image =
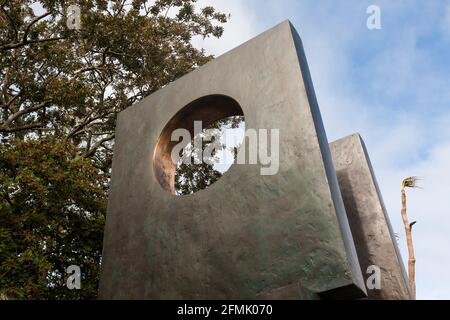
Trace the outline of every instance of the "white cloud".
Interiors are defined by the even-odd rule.
[[[257,34],[260,29],[257,22],[255,12],[246,5],[245,1],[233,0],[199,0],[197,6],[200,8],[207,6],[212,6],[217,10],[226,14],[230,13],[231,17],[228,22],[224,25],[224,32],[222,38],[210,38],[202,39],[200,36],[193,39],[194,45],[199,48],[204,48],[208,54],[220,55],[230,50],[257,35]]]

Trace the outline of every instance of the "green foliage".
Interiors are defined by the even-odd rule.
[[[224,135],[225,130],[234,129],[238,128],[240,124],[244,122],[244,116],[231,116],[215,122],[205,129],[200,134],[202,137],[202,150],[197,154],[193,139],[190,144],[183,149],[183,156],[189,156],[192,163],[185,163],[181,162],[177,167],[175,177],[175,190],[178,195],[188,195],[207,188],[221,177],[223,173],[216,169],[214,164],[219,162],[218,153],[222,152],[230,147],[216,140],[216,138]],[[203,161],[197,165],[194,160],[196,155],[201,154],[212,144],[216,145],[208,160],[203,156]],[[206,134],[207,130],[214,130],[217,135],[210,137]],[[237,145],[231,151],[234,155],[236,160],[236,153]]]
[[[0,288],[9,298],[95,298],[101,252],[107,187],[106,176],[100,175],[89,159],[75,157],[77,149],[72,145],[50,137],[43,139],[25,142],[17,141],[9,146],[2,146],[0,153],[0,197]],[[66,269],[70,264],[78,264],[84,272],[82,281],[84,285],[80,291],[65,289]]]
[[[227,16],[215,11],[213,7],[197,8],[194,0],[121,1],[87,0],[68,1],[60,0],[20,0],[10,1],[0,0],[0,137],[1,141],[0,178],[0,297],[27,299],[95,298],[98,282],[107,189],[109,179],[117,114],[139,100],[210,60],[210,56],[190,45],[193,37],[221,36]],[[65,270],[70,264],[80,265],[82,273],[82,290],[68,290],[65,286],[66,277]],[[70,30],[67,26],[67,6],[75,3],[81,7],[81,30]]]
[[[405,189],[406,187],[411,188],[420,188],[418,185],[418,181],[421,180],[419,177],[413,176],[411,177],[409,177],[402,180],[402,189]]]

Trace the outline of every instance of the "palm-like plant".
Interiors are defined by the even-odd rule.
[[[406,193],[405,188],[420,188],[416,182],[421,179],[415,176],[414,176],[403,179],[401,192],[402,196],[402,208],[401,212],[406,234],[407,245],[409,258],[408,263],[408,273],[409,277],[410,285],[412,292],[413,299],[417,298],[416,297],[415,272],[415,260],[413,243],[412,238],[412,226],[417,222],[415,221],[409,224],[408,220],[406,206]]]

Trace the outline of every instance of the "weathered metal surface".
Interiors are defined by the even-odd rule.
[[[344,203],[357,251],[362,273],[366,279],[371,275],[372,271],[367,274],[367,268],[372,265],[378,266],[381,271],[381,289],[367,289],[368,299],[410,299],[409,285],[403,264],[383,201],[364,142],[358,133],[330,143],[330,148]]]
[[[320,115],[300,39],[290,23],[286,21],[174,82],[121,113],[118,118],[109,202],[106,223],[99,297],[103,299],[235,299],[277,296],[296,298],[313,298],[321,292],[332,292],[332,296],[358,297],[365,296],[365,288]],[[198,98],[215,94],[230,96],[239,103],[245,116],[246,129],[280,129],[280,154],[278,175],[260,176],[260,165],[233,165],[222,178],[208,188],[188,196],[176,196],[163,189],[153,173],[154,150],[163,128],[182,108]],[[301,290],[295,294],[297,283]]]

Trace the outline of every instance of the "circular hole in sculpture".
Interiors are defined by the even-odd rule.
[[[237,151],[244,138],[245,128],[245,121],[243,112],[236,100],[224,95],[210,95],[196,100],[181,109],[167,124],[160,135],[154,152],[153,169],[155,176],[162,188],[175,195],[188,195],[207,188],[219,179],[231,166],[235,162]]]

